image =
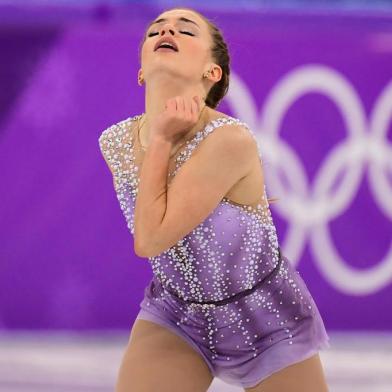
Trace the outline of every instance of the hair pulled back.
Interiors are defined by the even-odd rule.
[[[214,109],[216,108],[227,93],[229,87],[230,71],[230,57],[227,45],[223,37],[221,30],[211,21],[205,16],[191,8],[185,7],[173,7],[175,8],[166,9],[164,12],[172,10],[182,9],[191,11],[199,15],[204,20],[207,25],[211,35],[212,41],[211,53],[213,61],[221,67],[222,71],[222,78],[210,88],[205,101],[206,105]],[[139,47],[139,53],[141,52],[140,49],[146,38],[145,35]]]

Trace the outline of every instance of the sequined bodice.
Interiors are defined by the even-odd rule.
[[[208,217],[174,245],[157,256],[149,258],[154,274],[162,283],[185,300],[201,301],[216,301],[224,299],[253,286],[265,276],[271,272],[278,263],[278,239],[270,211],[264,186],[262,200],[255,206],[239,204],[224,197]],[[134,211],[139,181],[139,168],[135,161],[134,143],[130,135],[131,123],[142,116],[137,115],[121,121],[104,130],[99,138],[100,148],[113,173],[115,190],[130,233],[134,234]],[[213,130],[225,124],[239,124],[246,127],[255,139],[257,144],[257,139],[247,124],[233,117],[222,117],[210,122],[187,142],[176,158],[174,170],[167,175],[172,178],[191,155],[194,150]]]

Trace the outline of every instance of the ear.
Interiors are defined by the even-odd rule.
[[[222,73],[223,75],[222,68],[217,64],[212,63],[208,68],[208,71],[204,71],[208,73],[207,79],[214,83],[219,82],[222,78]]]
[[[218,65],[214,63],[215,64],[211,64],[210,68],[209,68],[211,72],[210,71],[210,75],[208,79],[214,82],[215,83],[219,82],[221,80],[223,73],[222,68]]]

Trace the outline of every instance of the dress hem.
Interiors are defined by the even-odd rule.
[[[328,337],[322,341],[315,347],[310,348],[307,352],[297,357],[286,362],[283,362],[280,366],[265,374],[253,379],[252,381],[243,381],[243,382],[236,380],[230,380],[223,378],[219,376],[215,376],[230,384],[244,388],[253,388],[273,374],[278,372],[291,365],[293,365],[309,358],[323,350],[330,348],[329,337]]]

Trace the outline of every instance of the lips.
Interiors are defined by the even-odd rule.
[[[168,51],[172,51],[176,52],[177,51],[173,48],[165,45],[158,47],[156,51],[163,50]]]
[[[163,38],[159,39],[154,48],[154,51],[158,50],[161,45],[165,43],[165,42],[170,44],[173,46],[172,50],[178,52],[178,48],[175,42],[172,38],[168,37],[161,37]],[[168,49],[168,46],[167,47]]]

